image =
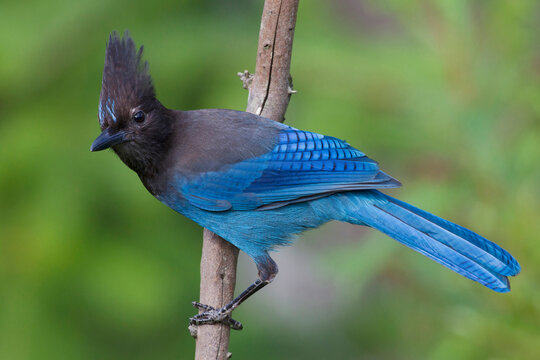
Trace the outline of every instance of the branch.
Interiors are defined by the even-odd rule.
[[[298,4],[298,0],[266,0],[264,6],[259,37],[256,67],[256,74],[250,75],[247,71],[239,73],[245,88],[249,89],[248,103],[246,111],[282,122],[292,93],[292,83],[290,73],[290,64]],[[200,302],[218,308],[223,306],[233,299],[236,279],[236,271],[238,254],[239,250],[225,240],[205,229],[203,237],[203,244],[201,264]],[[221,324],[200,326],[196,329],[190,328],[191,334],[197,337],[195,360],[226,359],[230,357],[228,350],[230,334],[230,327]]]
[[[262,16],[257,56],[256,72],[248,85],[249,90],[248,105],[246,111],[282,122],[292,93],[292,80],[290,74],[290,66],[298,0],[266,0]]]

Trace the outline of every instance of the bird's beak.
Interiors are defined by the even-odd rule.
[[[96,151],[100,151],[111,147],[118,144],[122,143],[126,141],[126,135],[124,131],[119,131],[113,134],[109,133],[109,129],[105,129],[95,140],[92,144],[90,150],[92,152]]]

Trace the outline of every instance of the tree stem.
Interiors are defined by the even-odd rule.
[[[298,5],[298,0],[266,0],[264,6],[261,22],[257,55],[256,70],[255,76],[247,78],[247,71],[243,75],[244,86],[249,90],[248,103],[246,111],[282,122],[287,108],[292,90],[290,67],[292,48]],[[239,250],[222,238],[205,229],[203,237],[203,246],[201,264],[200,302],[218,308],[223,306],[233,299],[236,280],[236,269]],[[197,326],[195,360],[224,360],[230,356],[228,350],[230,335],[230,327],[221,324]]]

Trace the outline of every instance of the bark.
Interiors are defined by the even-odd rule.
[[[249,92],[247,111],[282,122],[293,90],[290,75],[290,66],[292,47],[298,4],[298,0],[266,0],[264,6],[261,22],[257,55],[256,70],[255,75],[250,75],[247,71],[239,74]],[[238,249],[220,237],[205,229],[204,232],[201,265],[200,302],[218,308],[222,307],[233,299],[235,286]],[[196,336],[196,360],[225,359],[230,357],[228,350],[230,335],[230,327],[220,324],[199,326],[195,329],[191,329],[192,334]]]

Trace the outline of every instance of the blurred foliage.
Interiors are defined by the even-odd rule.
[[[296,90],[286,118],[290,125],[344,138],[380,162],[383,168],[406,184],[392,194],[475,230],[512,251],[524,270],[513,282],[513,292],[501,296],[447,270],[378,233],[358,227],[331,224],[304,236],[295,247],[283,249],[277,256],[281,272],[274,284],[241,307],[234,317],[244,322],[245,330],[232,336],[231,350],[237,359],[537,359],[540,352],[540,201],[540,86],[539,3],[533,0],[301,1],[295,40],[292,68]],[[189,302],[197,298],[201,229],[164,206],[146,192],[135,175],[110,153],[89,153],[89,146],[98,133],[97,108],[106,39],[111,31],[129,29],[138,44],[144,44],[159,97],[166,106],[179,109],[212,108],[244,109],[247,95],[235,73],[254,66],[262,1],[176,1],[31,0],[0,2],[0,236],[0,359],[192,359],[195,344],[187,332],[187,318],[195,312]],[[241,258],[239,288],[248,284],[257,274],[246,257]]]

